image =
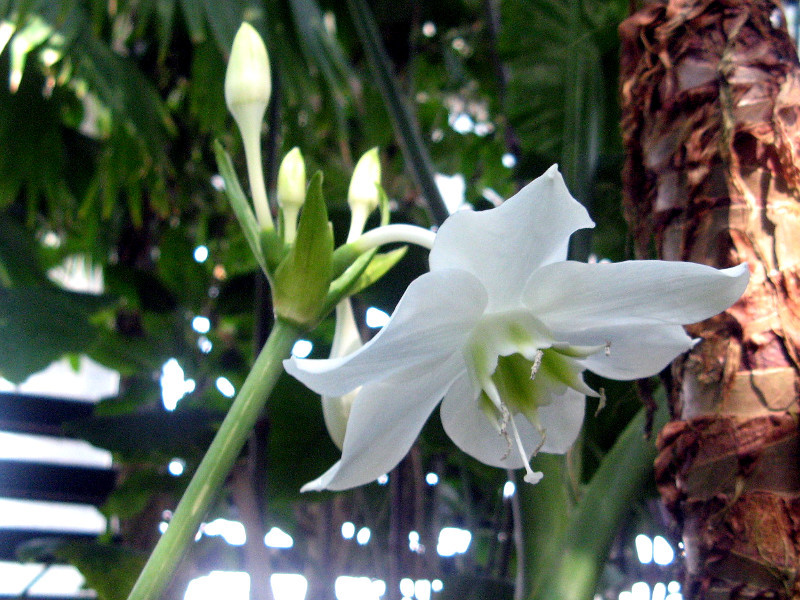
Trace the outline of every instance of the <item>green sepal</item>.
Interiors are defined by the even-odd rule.
[[[407,247],[402,247],[381,255],[374,249],[363,254],[359,257],[347,268],[343,274],[335,279],[331,285],[325,305],[327,310],[331,310],[339,301],[364,289],[382,277],[405,255]]]
[[[374,257],[353,287],[349,292],[349,296],[355,294],[370,286],[381,278],[403,258],[407,251],[407,246],[403,246],[388,252],[379,254]]]
[[[388,197],[382,186],[379,183],[377,186],[379,197],[380,226],[385,226],[389,224],[390,220],[390,210]]]
[[[272,229],[260,231],[260,242],[263,259],[266,265],[266,272],[269,279],[272,280],[272,275],[289,252],[290,246],[285,244],[281,234]]]
[[[332,228],[329,222],[322,191],[322,172],[317,172],[312,178],[309,184],[306,201],[301,214],[296,239],[290,250],[275,271],[273,297],[276,315],[282,319],[306,330],[313,328],[324,315],[322,311],[332,278],[334,242]]]
[[[359,257],[363,256],[364,252],[357,249],[357,245],[353,242],[337,247],[333,254],[332,275],[334,280],[343,275],[347,269],[351,267]]]
[[[214,146],[218,169],[225,184],[225,193],[240,224],[245,237],[259,265],[265,273],[268,273],[267,264],[262,250],[260,234],[261,230],[248,200],[242,189],[229,155],[224,149],[219,141],[215,139]]]
[[[332,310],[338,302],[352,294],[352,291],[360,278],[364,273],[377,252],[377,249],[374,249],[362,254],[339,276],[331,283],[324,305],[324,313],[326,314]]]

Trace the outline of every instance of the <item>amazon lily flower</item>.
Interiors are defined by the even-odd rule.
[[[348,356],[322,360],[290,359],[284,363],[287,371],[313,390],[326,396],[342,396],[360,387],[350,409],[340,460],[319,478],[305,485],[302,490],[341,490],[367,483],[392,469],[407,452],[433,410],[441,402],[440,415],[446,432],[462,450],[483,462],[497,467],[526,469],[525,480],[535,484],[541,477],[528,463],[535,452],[564,453],[571,447],[583,422],[585,395],[599,395],[584,383],[582,373],[587,369],[610,379],[628,380],[653,375],[694,344],[681,325],[706,319],[731,306],[745,290],[749,275],[746,264],[723,270],[693,263],[654,261],[588,264],[565,260],[571,233],[594,225],[584,208],[571,197],[555,166],[503,204],[485,212],[456,212],[439,228],[430,255],[430,271],[411,283],[387,325],[369,342]]]

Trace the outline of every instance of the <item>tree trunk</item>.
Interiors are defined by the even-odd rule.
[[[800,72],[796,50],[787,33],[780,5],[770,0],[672,0],[650,4],[621,24],[623,131],[627,155],[624,175],[626,213],[635,234],[637,255],[646,257],[653,242],[660,259],[692,261],[723,268],[747,261],[753,276],[743,299],[721,315],[687,329],[703,341],[673,364],[670,391],[673,419],[660,434],[656,476],[661,494],[682,532],[686,574],[684,598],[706,600],[800,598],[800,444],[798,436],[798,397],[800,361]]]

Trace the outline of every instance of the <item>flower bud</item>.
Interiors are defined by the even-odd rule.
[[[252,26],[245,22],[240,27],[234,39],[225,79],[225,97],[227,105],[240,128],[254,127],[260,130],[261,123],[271,95],[271,77],[269,60],[266,48],[260,36]]]
[[[259,224],[263,230],[273,230],[273,225],[264,180],[261,158],[260,135],[265,111],[271,95],[271,78],[269,60],[266,48],[260,36],[252,26],[245,22],[240,27],[234,39],[225,79],[225,96],[227,105],[239,128],[243,141],[253,202]]]
[[[284,158],[279,169],[277,184],[277,201],[281,207],[292,206],[298,208],[302,207],[305,200],[306,190],[306,175],[304,159],[299,148],[295,147]]]
[[[381,173],[380,161],[377,146],[365,153],[359,160],[354,170],[349,187],[348,201],[351,211],[351,226],[347,241],[352,241],[362,233],[364,226],[369,215],[379,204],[379,195],[378,186],[380,185]]]
[[[287,243],[293,243],[295,235],[297,219],[300,209],[305,201],[306,193],[306,177],[304,160],[299,148],[295,147],[284,157],[279,169],[277,184],[277,200],[283,214],[284,238]]]

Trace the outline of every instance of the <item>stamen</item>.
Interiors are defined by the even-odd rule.
[[[594,416],[596,417],[600,412],[606,405],[606,397],[604,388],[600,387],[599,390],[599,403]]]
[[[517,447],[524,464],[523,465],[526,471],[526,475],[524,477],[524,481],[531,484],[537,484],[542,478],[544,473],[533,471],[528,461],[522,441],[514,420],[509,419]],[[544,438],[539,446],[539,449],[544,442]]]
[[[535,377],[538,371],[541,366],[543,355],[544,354],[542,350],[537,350],[533,357],[531,370],[531,374],[530,378],[532,381]]]
[[[503,461],[507,459],[510,454],[512,447],[507,428],[509,421],[512,421],[510,413],[505,403],[501,402],[500,406],[501,408],[502,420],[500,424],[500,435],[504,437],[507,445],[506,451],[501,458]]]

